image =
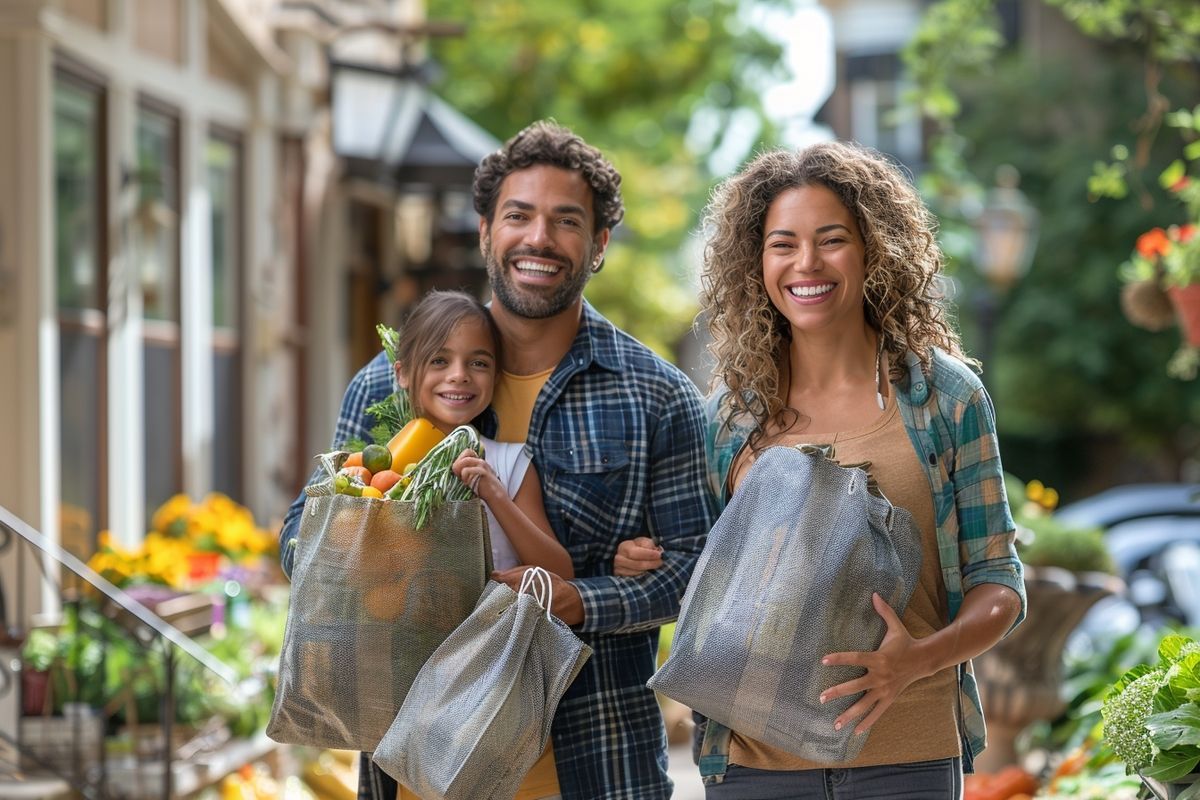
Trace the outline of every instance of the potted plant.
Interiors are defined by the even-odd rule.
[[[973,661],[988,723],[989,745],[978,760],[979,768],[990,772],[1016,761],[1015,742],[1017,735],[1034,721],[1055,719],[1067,705],[1062,696],[1063,651],[1068,637],[1086,613],[1100,599],[1124,591],[1124,583],[1112,574],[1116,570],[1100,529],[1070,527],[1051,515],[1059,499],[1056,491],[1035,480],[1027,484],[1010,475],[1006,477],[1006,490],[1018,530],[1018,549],[1025,571],[1027,611],[1023,625]]]
[[[1159,647],[1157,663],[1138,665],[1129,670],[1114,684],[1106,697],[1102,711],[1104,740],[1125,763],[1128,772],[1138,774],[1149,790],[1161,800],[1195,800],[1200,797],[1200,691],[1200,643],[1186,636],[1175,634],[1165,637]]]
[[[1122,293],[1122,307],[1127,318],[1135,325],[1154,331],[1165,329],[1173,322],[1179,325],[1182,336],[1182,346],[1168,365],[1168,373],[1183,379],[1193,379],[1200,368],[1200,237],[1196,228],[1200,220],[1200,182],[1187,173],[1200,159],[1200,109],[1199,105],[1194,111],[1184,109],[1166,115],[1165,120],[1168,125],[1179,129],[1185,140],[1184,158],[1174,160],[1159,176],[1159,184],[1184,206],[1177,222],[1164,227],[1155,227],[1138,237],[1132,255],[1119,267],[1119,274],[1126,284]]]

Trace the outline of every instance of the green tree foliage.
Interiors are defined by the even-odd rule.
[[[466,36],[437,42],[433,55],[445,74],[436,88],[447,100],[502,140],[536,119],[555,118],[604,151],[622,173],[626,218],[617,231],[604,271],[588,286],[587,296],[604,314],[667,356],[690,324],[698,307],[692,292],[681,285],[682,275],[694,265],[680,263],[679,249],[694,225],[711,183],[704,161],[721,139],[697,143],[688,133],[696,112],[705,108],[725,122],[739,109],[759,110],[758,98],[742,78],[749,73],[770,74],[779,49],[743,24],[735,0],[595,0],[575,4],[557,0],[427,0],[428,17],[466,23]]]
[[[1179,31],[1200,32],[1200,3],[1163,0],[1048,0],[1088,34],[1103,35],[1089,56],[1058,59],[997,46],[994,11],[989,0],[944,0],[932,7],[906,55],[918,90],[914,99],[940,130],[924,185],[952,237],[967,228],[963,199],[978,199],[998,164],[1014,164],[1022,174],[1021,188],[1040,211],[1040,236],[1032,270],[1004,301],[996,332],[993,363],[985,366],[985,378],[1000,410],[1001,437],[1008,442],[1005,465],[1019,474],[1037,475],[1070,491],[1090,466],[1084,443],[1097,440],[1117,441],[1125,453],[1157,458],[1165,475],[1195,454],[1200,437],[1200,386],[1168,378],[1163,368],[1179,341],[1175,331],[1151,334],[1134,327],[1120,313],[1118,265],[1127,258],[1138,235],[1152,226],[1178,222],[1179,206],[1159,188],[1154,178],[1179,152],[1179,140],[1153,136],[1155,124],[1147,115],[1168,97],[1174,105],[1194,105],[1200,98],[1196,67],[1153,60],[1153,56],[1178,52]],[[1115,145],[1139,156],[1120,166],[1135,191],[1124,197],[1089,193],[1099,166],[1109,170]],[[973,269],[960,269],[962,321],[969,348],[980,344],[972,303],[981,287]],[[1161,29],[1176,29],[1161,53],[1149,19]]]

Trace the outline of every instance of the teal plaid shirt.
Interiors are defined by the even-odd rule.
[[[1021,610],[1014,627],[1024,619],[1026,605],[1022,567],[1015,550],[1015,527],[1008,505],[997,441],[992,403],[979,379],[965,364],[939,350],[934,350],[930,374],[926,375],[914,353],[907,356],[905,374],[893,386],[907,433],[929,480],[937,525],[937,542],[950,619],[955,618],[968,591],[983,583],[997,583],[1013,589],[1020,596]],[[753,430],[752,422],[731,421],[727,390],[714,393],[707,402],[708,425],[706,439],[709,482],[714,495],[724,501],[726,481],[734,458]],[[964,767],[969,770],[973,758],[987,746],[983,711],[969,661],[959,667],[961,729]],[[699,756],[700,770],[706,781],[721,781],[728,761],[729,729],[709,720]]]

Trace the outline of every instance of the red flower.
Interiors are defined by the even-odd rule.
[[[1138,237],[1135,247],[1139,254],[1146,258],[1152,258],[1164,255],[1170,250],[1170,241],[1166,232],[1159,226]]]
[[[1196,232],[1196,225],[1189,223],[1178,227],[1177,233],[1174,238],[1180,243],[1185,244],[1189,242],[1194,236]]]

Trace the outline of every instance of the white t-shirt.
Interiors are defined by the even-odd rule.
[[[485,460],[495,471],[510,498],[514,497],[524,480],[531,462],[528,456],[524,455],[524,443],[497,442],[483,436],[484,456]],[[522,564],[507,536],[485,502],[484,507],[488,522],[494,569],[503,570]]]

